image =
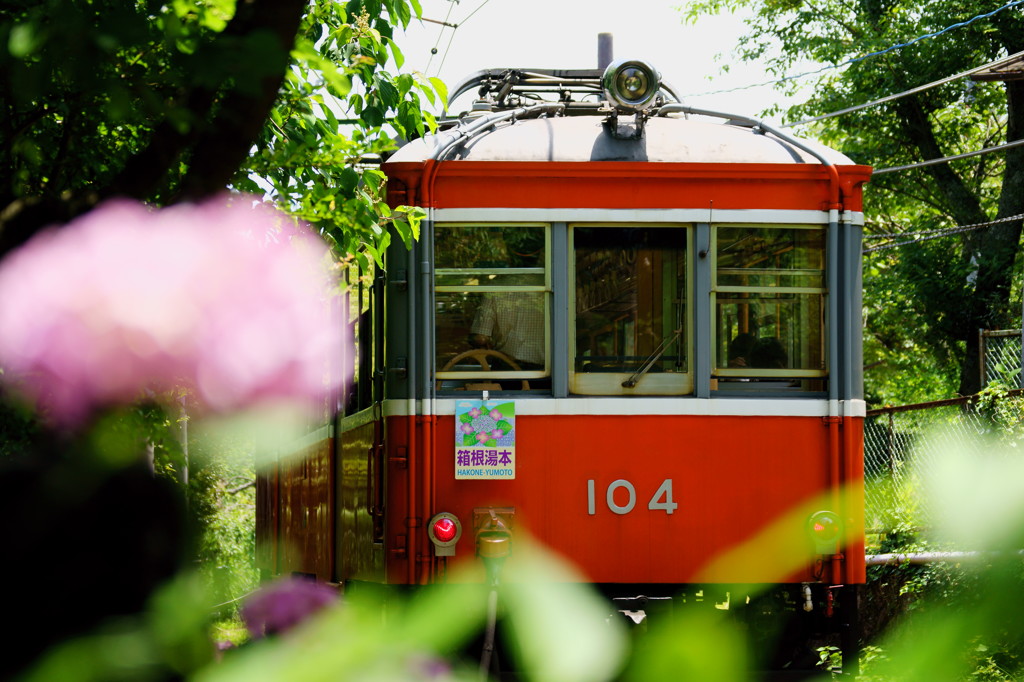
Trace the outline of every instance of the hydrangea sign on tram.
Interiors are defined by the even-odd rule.
[[[515,401],[460,400],[456,404],[455,437],[455,479],[460,480],[507,480],[515,478]]]

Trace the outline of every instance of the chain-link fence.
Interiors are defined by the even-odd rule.
[[[930,472],[951,448],[967,453],[982,447],[982,437],[998,429],[989,418],[975,410],[977,396],[873,410],[869,411],[865,423],[865,524],[869,531],[888,532],[901,527],[916,527],[928,524],[927,500],[923,499],[920,477]],[[980,355],[983,386],[997,380],[1008,388],[1020,388],[1022,339],[1021,330],[981,331]],[[1003,400],[1024,401],[1021,390],[1014,390]]]
[[[922,482],[950,454],[982,456],[993,443],[992,437],[1013,438],[1020,433],[1018,425],[1024,414],[1024,391],[1016,388],[1000,398],[1001,410],[991,406],[984,412],[977,409],[978,396],[868,411],[865,423],[865,527],[869,532],[886,533],[901,528],[920,528],[930,525],[929,505],[941,504],[941,500],[927,500]]]
[[[987,330],[980,332],[981,386],[987,385],[991,382],[997,381],[1009,387],[1024,388],[1021,382],[1022,348],[1022,333],[1020,329],[1013,330]]]

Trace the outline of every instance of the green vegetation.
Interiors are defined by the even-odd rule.
[[[861,660],[868,680],[937,679],[962,680],[1014,680],[1024,674],[1024,632],[1013,613],[1021,608],[1024,567],[1018,552],[1024,544],[1024,511],[1019,498],[1020,475],[1024,464],[1020,458],[1024,402],[999,386],[985,388],[974,410],[950,419],[935,419],[931,428],[921,426],[921,434],[897,479],[884,482],[889,507],[873,523],[888,530],[873,537],[868,554],[976,552],[972,555],[925,564],[902,563],[869,568],[862,613],[862,629],[868,644]],[[964,438],[966,430],[979,434],[973,438]]]
[[[391,34],[419,11],[415,1],[195,0],[116,2],[112,0],[49,0],[0,9],[0,254],[7,253],[47,226],[81,216],[107,197],[126,196],[164,206],[233,189],[263,194],[319,230],[343,259],[376,260],[393,232],[406,241],[415,238],[420,211],[384,207],[382,175],[363,161],[392,149],[398,138],[420,135],[434,123],[420,106],[446,96],[442,83],[400,71],[403,57]],[[376,595],[356,596],[287,633],[244,644],[217,657],[213,641],[243,642],[233,601],[254,588],[251,485],[255,457],[271,444],[249,424],[247,438],[182,437],[182,418],[147,403],[117,410],[74,435],[51,433],[20,408],[5,403],[0,418],[0,516],[16,520],[2,572],[14,625],[2,671],[31,680],[84,680],[478,679],[477,672],[459,654],[483,623],[486,597],[479,587],[437,589],[390,601],[385,619]],[[864,668],[875,679],[1012,679],[1024,673],[1020,547],[1024,546],[1020,406],[992,390],[980,399],[994,435],[967,458],[955,447],[933,475],[908,477],[886,519],[897,520],[877,551],[956,548],[990,552],[977,564],[872,568],[869,603],[895,620],[873,623]],[[866,259],[866,355],[871,403],[909,402],[976,389],[976,328],[1006,326],[1018,307],[1010,300],[1021,221],[883,252]],[[529,577],[502,595],[509,650],[532,680],[740,680],[746,676],[747,635],[733,623],[690,612],[633,645],[603,604],[589,590],[564,588],[578,577],[540,549],[533,556]],[[812,131],[859,161],[881,167],[973,149],[1021,136],[1024,83],[966,85],[959,82],[874,110],[819,124]],[[905,0],[803,5],[785,0],[708,0],[690,5],[689,15],[750,4],[757,16],[741,56],[759,60],[777,40],[782,50],[768,68],[780,74],[802,58],[831,64],[926,33],[999,6],[938,0],[923,7]],[[1024,150],[876,178],[868,195],[869,234],[887,234],[1009,217],[1024,210]],[[950,34],[826,73],[814,99],[790,113],[792,119],[832,110],[949,75],[1024,46],[1020,13],[1004,12]],[[920,500],[939,500],[943,509],[922,511]]]
[[[873,177],[864,194],[868,246],[884,243],[880,235],[914,243],[865,255],[865,361],[868,398],[872,405],[900,404],[975,393],[981,388],[978,370],[978,329],[1012,329],[1021,309],[1011,298],[1011,283],[1019,277],[1020,218],[930,241],[901,237],[912,232],[985,223],[1024,214],[1024,147]],[[1024,50],[1024,20],[1018,8],[1002,8],[1005,0],[937,0],[923,4],[909,0],[823,1],[803,4],[786,0],[703,0],[685,5],[684,18],[697,22],[701,16],[742,7],[752,10],[748,35],[740,41],[735,58],[763,64],[770,80],[810,71],[818,75],[798,81],[815,84],[808,101],[785,112],[785,119],[794,122],[856,106],[970,70],[997,58]],[[1021,138],[1024,127],[1024,81],[978,82],[962,79],[862,110],[796,128],[798,133],[822,140],[859,162],[883,169],[972,151]],[[796,80],[784,80],[775,87],[795,90]],[[957,24],[958,28],[918,40]],[[819,72],[808,60],[827,68]]]
[[[231,628],[220,641],[238,642],[240,635],[236,614],[243,598],[259,586],[259,573],[255,566],[255,451],[251,444],[233,439],[227,442],[213,443],[204,438],[193,440],[190,452],[194,454],[191,462],[189,491],[195,514],[202,520],[198,559],[200,572],[211,587],[211,597],[218,604],[224,604],[215,613],[223,618],[221,627]]]
[[[415,237],[420,213],[411,209],[393,212],[382,203],[381,173],[363,160],[395,148],[395,140],[422,134],[433,122],[420,103],[447,96],[441,82],[399,72],[404,59],[391,37],[394,26],[406,26],[419,6],[404,0],[354,0],[350,2],[291,0],[178,0],[169,3],[113,0],[48,0],[42,3],[10,4],[0,10],[0,87],[0,250],[0,256],[47,225],[66,222],[110,197],[127,197],[162,205],[205,198],[230,188],[269,196],[278,206],[311,223],[336,244],[338,256],[375,257],[390,239],[389,224],[406,241]]]
[[[373,261],[395,235],[409,243],[418,235],[419,209],[389,209],[383,202],[382,174],[369,161],[433,126],[433,119],[420,105],[447,97],[442,82],[402,71],[403,56],[390,36],[420,12],[416,0],[318,0],[173,0],[47,0],[41,3],[6,3],[0,15],[0,258],[49,226],[67,223],[113,197],[127,197],[158,206],[197,201],[229,191],[252,192],[311,225],[332,245],[339,260]],[[31,660],[50,643],[91,632],[114,648],[84,646],[66,655],[67,670],[51,679],[161,677],[199,665],[194,657],[183,663],[163,655],[178,626],[160,619],[183,616],[182,629],[208,620],[212,604],[227,604],[214,614],[232,618],[237,598],[253,589],[253,474],[258,448],[273,447],[269,422],[217,442],[206,433],[184,440],[181,417],[150,403],[114,411],[78,434],[59,433],[37,423],[33,415],[0,394],[0,495],[8,518],[26,519],[8,541],[20,559],[4,561],[3,580],[12,583],[29,577],[47,590],[42,598],[22,589],[8,605],[21,616],[17,636],[6,641],[13,653],[0,668],[0,677]],[[142,607],[154,588],[183,569],[203,575],[201,598],[194,588],[171,613]],[[105,653],[121,660],[126,672],[117,673],[85,660]]]

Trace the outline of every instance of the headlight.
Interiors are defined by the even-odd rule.
[[[660,87],[660,74],[649,64],[641,60],[619,60],[609,65],[603,74],[602,83],[605,97],[617,106],[632,111],[642,111],[652,106]]]

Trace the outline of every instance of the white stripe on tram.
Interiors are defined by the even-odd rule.
[[[543,415],[595,415],[602,416],[619,415],[636,416],[643,415],[676,416],[769,416],[824,417],[832,415],[843,417],[866,417],[866,403],[862,400],[834,401],[805,399],[754,400],[750,399],[694,398],[679,399],[645,398],[568,398],[564,399],[518,398],[512,394],[499,397],[491,396],[490,401],[514,401],[517,416]],[[461,399],[441,398],[434,400],[433,415],[454,415],[457,402],[461,400],[479,400],[482,396],[473,394]],[[384,416],[408,416],[408,402],[404,400],[389,400],[384,403]]]
[[[815,224],[829,224],[829,211],[770,209],[601,209],[499,208],[441,208],[432,210],[432,218],[438,222],[567,222],[571,223],[594,222],[633,223],[687,223],[710,222],[716,223]],[[864,216],[862,212],[847,211],[843,216],[844,222],[860,225],[864,225]]]

